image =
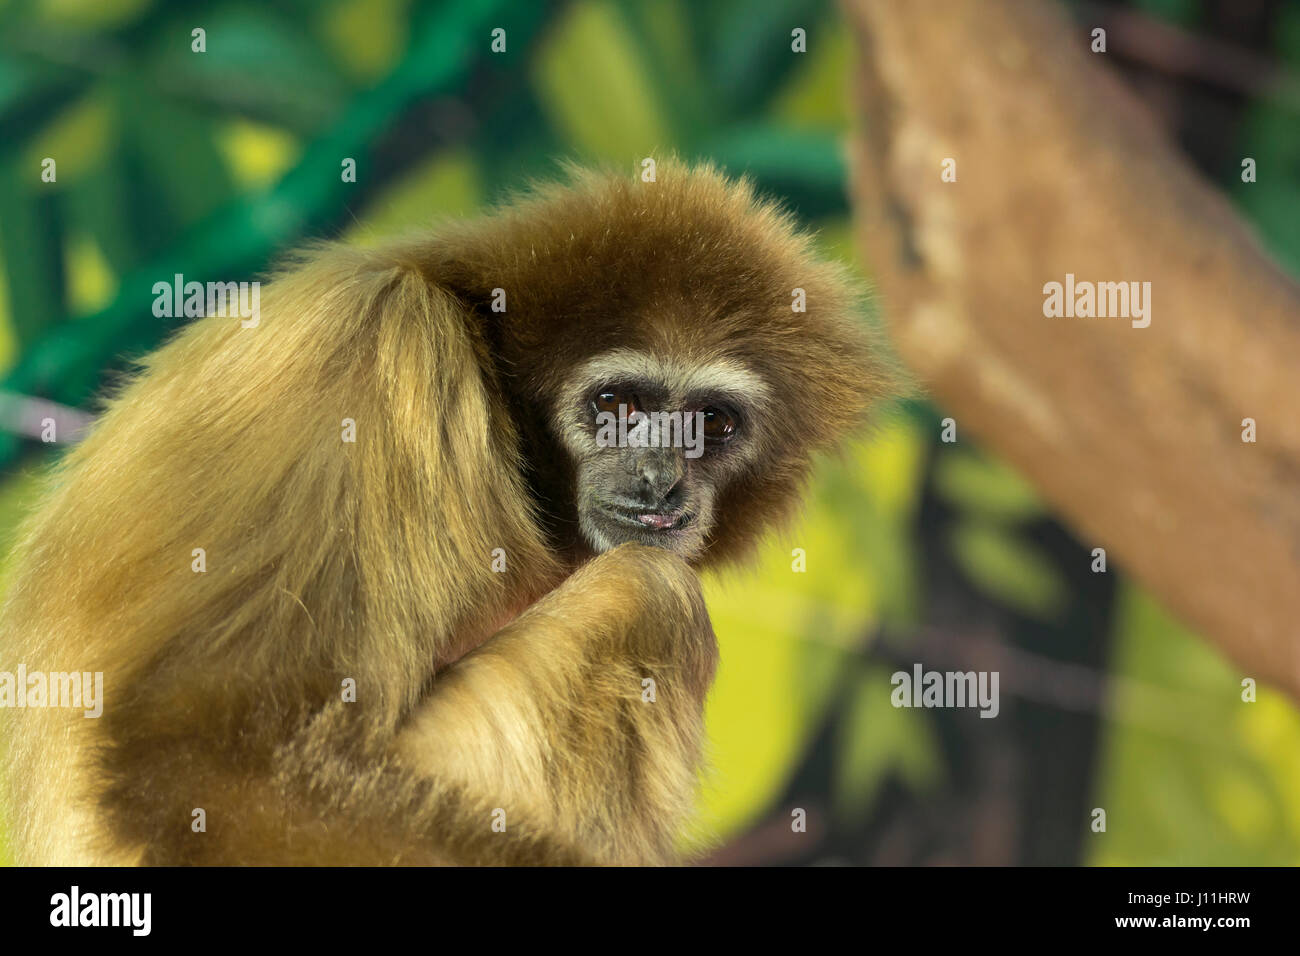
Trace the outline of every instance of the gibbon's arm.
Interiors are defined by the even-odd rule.
[[[222,757],[223,742],[155,733],[135,764],[142,776],[130,779],[132,818],[150,826],[137,836],[149,845],[148,862],[223,864],[374,864],[533,865],[655,864],[670,861],[697,786],[704,698],[716,665],[716,644],[696,574],[682,559],[664,550],[628,543],[596,557],[477,649],[436,678],[430,691],[397,732],[367,720],[356,704],[330,703],[263,763],[232,769]],[[187,832],[189,802],[211,808],[208,833]],[[152,828],[173,820],[165,837]]]
[[[433,779],[458,782],[465,790],[488,800],[511,828],[514,813],[566,843],[582,847],[601,863],[662,863],[674,857],[675,841],[697,788],[704,697],[716,665],[716,643],[695,572],[681,558],[661,549],[626,543],[593,559],[477,650],[438,677],[430,696],[419,706],[397,740],[402,759]],[[487,815],[469,825],[488,832],[492,821]]]

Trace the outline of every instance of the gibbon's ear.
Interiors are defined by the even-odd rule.
[[[460,304],[393,251],[328,247],[306,255],[262,290],[260,324],[245,329],[237,318],[200,319],[151,356],[63,466],[64,480],[29,538],[40,557],[27,568],[64,575],[77,566],[89,583],[72,590],[60,619],[87,624],[109,614],[136,633],[134,667],[168,667],[170,681],[133,681],[138,698],[117,709],[178,706],[176,687],[217,680],[230,688],[205,700],[267,693],[240,680],[275,681],[281,668],[319,676],[320,692],[337,696],[338,668],[345,664],[367,698],[402,708],[415,701],[387,699],[397,690],[383,672],[425,673],[457,632],[554,572],[519,477],[518,438],[494,383],[485,347]],[[499,547],[508,555],[507,574],[492,574],[492,552]],[[267,646],[265,634],[293,635],[292,646]],[[123,687],[129,678],[119,658],[107,664]],[[168,700],[147,700],[150,686],[170,686]],[[201,547],[207,570],[194,572],[191,555]],[[33,608],[26,621],[32,627],[47,616]],[[403,683],[409,696],[418,690],[419,679]]]

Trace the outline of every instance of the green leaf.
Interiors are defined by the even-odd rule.
[[[1000,521],[1022,521],[1043,516],[1045,508],[1035,489],[1013,469],[997,459],[962,449],[951,449],[940,455],[935,466],[934,480],[937,493],[964,512]]]
[[[606,0],[584,0],[572,4],[554,27],[538,51],[533,77],[540,101],[554,124],[578,151],[589,156],[626,163],[630,172],[634,161],[673,147],[678,141],[652,77],[645,51],[614,5]]]
[[[835,778],[833,784],[833,798],[836,815],[851,820],[859,820],[866,816],[881,785],[892,775],[896,775],[914,790],[923,791],[934,787],[943,776],[939,746],[924,710],[894,707],[891,702],[891,674],[881,666],[865,667],[850,696],[836,742]]]
[[[975,586],[997,600],[1029,616],[1048,621],[1055,621],[1064,609],[1067,597],[1067,589],[1059,574],[1037,550],[998,525],[975,519],[960,521],[952,533],[950,543],[954,559]]]

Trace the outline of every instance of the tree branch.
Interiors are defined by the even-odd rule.
[[[1089,29],[1070,25],[1051,4],[1021,0],[843,0],[861,55],[854,86],[862,130],[853,145],[856,226],[900,352],[957,419],[959,436],[973,433],[1019,468],[1075,527],[1246,668],[1244,675],[1270,680],[1300,695],[1300,288],[1270,261],[1227,201],[1192,170],[1090,47]],[[1068,272],[1081,282],[1151,282],[1150,327],[1136,329],[1127,318],[1044,317],[1044,283],[1064,282]],[[1258,422],[1258,443],[1242,442],[1244,418]],[[957,182],[941,182],[941,163],[956,160]]]

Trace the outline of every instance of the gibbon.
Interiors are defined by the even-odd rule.
[[[716,645],[697,572],[738,560],[797,507],[813,453],[835,447],[890,384],[879,350],[858,319],[860,294],[842,267],[820,261],[788,215],[716,169],[661,163],[656,183],[575,168],[481,218],[369,249],[326,244],[299,256],[262,291],[259,323],[209,315],[143,360],[84,441],[66,454],[18,546],[0,629],[0,670],[103,673],[103,717],[56,707],[1,708],[10,848],[20,864],[657,864],[673,861],[700,775],[703,701],[715,671]],[[670,412],[694,443],[654,440]],[[627,420],[624,439],[598,440],[603,414]]]

